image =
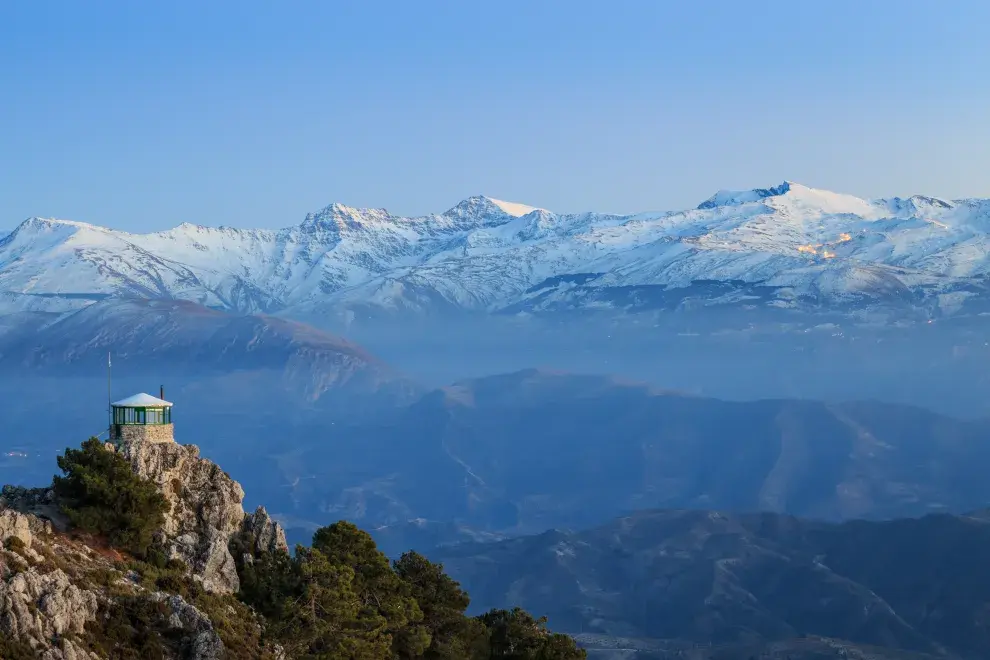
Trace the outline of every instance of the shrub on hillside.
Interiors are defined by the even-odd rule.
[[[63,456],[58,457],[57,462],[64,475],[54,477],[53,484],[61,509],[73,525],[86,531],[105,536],[113,545],[130,551],[140,557],[144,557],[151,546],[155,532],[162,527],[167,504],[164,497],[151,482],[136,475],[127,461],[117,453],[107,450],[97,438],[90,438],[78,449],[67,448]]]
[[[15,640],[0,632],[0,657],[4,660],[34,660],[38,657],[36,652],[26,640]]]

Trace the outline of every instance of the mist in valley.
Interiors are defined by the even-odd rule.
[[[843,446],[852,427],[836,421],[828,406],[862,402],[873,433],[901,447],[897,461],[926,460],[921,446],[947,434],[965,443],[990,415],[990,350],[965,319],[897,325],[836,323],[829,320],[713,315],[563,315],[552,318],[513,316],[351,323],[345,328],[324,324],[370,351],[412,395],[396,398],[390,381],[355,398],[345,383],[315,399],[306,394],[316,374],[278,368],[279,353],[246,359],[240,369],[232,352],[221,366],[152,355],[118,356],[113,370],[112,397],[160,390],[175,403],[176,439],[197,446],[245,486],[247,505],[264,504],[288,528],[290,539],[305,541],[315,527],[343,518],[360,521],[392,549],[536,532],[552,527],[583,528],[639,508],[682,507],[757,510],[771,502],[758,495],[793,434],[782,420],[795,415],[813,447],[802,449],[808,462],[833,443]],[[6,484],[36,485],[50,481],[58,452],[106,429],[107,385],[105,357],[93,350],[77,360],[24,367],[7,364],[0,379],[0,392],[9,409],[0,475]],[[799,504],[822,496],[792,482],[793,493],[779,500],[779,511],[840,519],[846,515],[877,517],[979,507],[990,495],[977,488],[953,498],[928,474],[907,474],[909,499],[842,508],[836,503]],[[681,466],[683,479],[665,490],[628,476],[646,461],[654,443],[662,455],[694,437],[701,453]],[[726,490],[714,490],[702,475],[728,459],[745,466]],[[567,484],[584,481],[598,495],[618,485],[632,488],[586,502],[574,500]],[[532,450],[532,466],[521,446],[512,466],[497,458],[520,437]],[[554,475],[553,461],[591,461],[596,468],[584,478],[577,463]],[[896,419],[919,415],[927,421],[905,436]],[[965,461],[979,448],[950,446],[954,460]],[[688,427],[662,425],[668,415],[687,415]],[[570,427],[565,420],[591,414],[587,424]],[[608,469],[607,455],[626,457]],[[817,434],[816,423],[834,431]],[[692,426],[707,429],[695,438]]]
[[[919,406],[948,415],[970,419],[990,415],[990,347],[977,319],[948,319],[931,322],[896,323],[884,320],[874,323],[854,323],[838,317],[813,318],[766,314],[716,311],[690,314],[570,314],[544,318],[533,316],[452,317],[444,319],[375,320],[345,324],[325,323],[326,327],[355,341],[418,382],[437,388],[457,381],[537,367],[574,373],[612,375],[648,383],[659,388],[721,399],[748,401],[770,398],[790,398],[841,401],[866,399]]]

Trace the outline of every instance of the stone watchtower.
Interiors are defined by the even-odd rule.
[[[140,393],[112,403],[112,423],[110,429],[110,441],[118,445],[123,442],[137,441],[158,442],[174,442],[172,418],[171,413],[172,403],[145,393]]]

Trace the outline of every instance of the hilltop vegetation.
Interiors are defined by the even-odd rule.
[[[168,503],[155,484],[136,473],[124,455],[91,438],[79,449],[68,449],[58,462],[64,474],[53,479],[53,488],[30,491],[4,489],[1,532],[3,537],[0,627],[0,657],[10,660],[40,657],[56,660],[108,658],[113,660],[230,659],[395,660],[575,660],[586,657],[572,638],[548,631],[545,622],[519,609],[493,610],[477,618],[466,615],[470,597],[437,565],[412,551],[391,563],[367,533],[345,521],[318,529],[310,546],[297,546],[294,553],[258,541],[258,532],[247,526],[229,539],[230,556],[235,559],[240,587],[236,594],[215,589],[186,563],[169,554],[163,527]]]
[[[91,438],[78,449],[67,448],[63,456],[56,459],[65,476],[54,476],[53,489],[60,503],[61,510],[75,527],[106,537],[113,545],[129,551],[139,557],[145,557],[152,543],[153,534],[163,525],[166,501],[153,484],[135,474],[126,460],[116,453],[107,451],[99,440]]]
[[[314,658],[473,660],[508,658],[523,660],[567,660],[586,657],[571,638],[547,631],[544,619],[536,619],[521,609],[491,611],[477,618],[465,615],[470,601],[467,593],[436,564],[415,552],[409,552],[391,564],[369,535],[348,522],[339,522],[316,531],[311,547],[297,546],[294,556],[278,552],[255,556],[248,552],[234,554],[242,558],[242,599],[268,620],[268,633],[291,657]]]

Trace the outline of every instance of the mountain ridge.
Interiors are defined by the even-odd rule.
[[[963,515],[938,514],[887,521],[822,522],[769,513],[739,514],[700,510],[658,510],[638,512],[583,531],[554,531],[510,540],[453,544],[428,553],[476,596],[475,607],[493,607],[508,599],[551,616],[563,629],[603,651],[600,657],[668,659],[688,657],[709,658],[943,657],[956,659],[986,657],[990,644],[984,625],[986,600],[990,597],[990,579],[981,558],[990,541],[990,527],[985,510]],[[615,639],[637,654],[609,656],[605,649],[616,648]],[[790,655],[767,653],[777,644],[791,645]]]
[[[738,192],[720,191],[693,209],[618,215],[588,212],[564,214],[483,196],[469,197],[443,213],[406,218],[381,209],[360,209],[336,203],[310,214],[299,224],[273,230],[217,228],[185,223],[169,230],[138,235],[69,220],[27,219],[0,242],[0,308],[9,311],[40,307],[61,313],[88,304],[100,296],[174,297],[229,311],[274,313],[303,320],[361,314],[430,314],[440,310],[485,313],[607,309],[614,312],[682,303],[650,299],[673,291],[689,293],[706,305],[759,305],[775,309],[812,309],[818,306],[848,306],[858,312],[892,308],[950,315],[985,297],[990,276],[990,199],[945,200],[921,196],[870,200],[816,189],[788,181],[774,187]],[[701,281],[721,282],[728,291],[691,293]],[[633,289],[656,290],[657,294],[628,296]],[[753,298],[752,287],[763,287],[762,300]]]
[[[298,440],[289,448],[274,450],[282,483],[292,484],[291,489],[271,488],[265,499],[273,514],[297,521],[288,527],[299,529],[330,511],[381,531],[381,540],[392,549],[405,543],[447,543],[479,534],[514,537],[551,528],[582,529],[640,509],[678,508],[776,512],[826,520],[879,519],[975,509],[990,503],[990,492],[979,468],[988,456],[986,420],[960,421],[913,407],[873,402],[829,403],[781,399],[735,402],[660,390],[651,386],[596,376],[571,376],[528,370],[464,382],[432,391],[391,418],[334,431],[334,454],[320,438]],[[431,475],[429,488],[423,486],[422,475]],[[407,525],[422,518],[424,525]]]

